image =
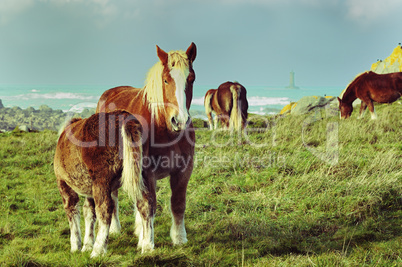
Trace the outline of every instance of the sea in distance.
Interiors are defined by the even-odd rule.
[[[46,105],[54,109],[59,109],[65,112],[71,111],[75,112],[79,112],[85,108],[95,108],[98,100],[102,93],[114,86],[84,85],[0,85],[0,98],[5,107],[12,107],[17,106],[23,109],[30,107],[37,109],[42,105]],[[289,89],[285,87],[265,86],[249,86],[245,85],[247,92],[247,97],[249,105],[249,113],[262,114],[274,114],[279,113],[282,108],[291,102],[296,102],[304,96],[338,96],[344,88],[333,86],[318,86],[312,87],[306,86],[302,86],[298,89]],[[194,85],[193,92],[193,98],[190,113],[199,117],[205,115],[203,103],[206,91],[217,86],[206,86]]]

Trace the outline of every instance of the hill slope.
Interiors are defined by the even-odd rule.
[[[288,265],[311,266],[319,265],[356,266],[367,265],[396,266],[401,263],[402,187],[402,105],[395,103],[391,105],[376,106],[379,120],[356,120],[356,114],[349,120],[339,121],[337,117],[326,118],[322,113],[281,118],[252,116],[247,140],[218,131],[213,133],[205,129],[197,129],[196,165],[188,188],[186,222],[189,242],[184,247],[172,247],[169,235],[171,221],[169,209],[170,192],[168,178],[158,182],[157,215],[155,222],[156,251],[143,256],[136,251],[137,239],[133,234],[134,218],[131,205],[125,193],[120,195],[122,235],[110,237],[107,257],[91,260],[88,253],[70,254],[69,228],[55,180],[52,163],[57,136],[57,132],[21,133],[0,134],[0,200],[0,265],[37,266],[137,265],[200,266],[210,265],[229,266],[271,266]]]

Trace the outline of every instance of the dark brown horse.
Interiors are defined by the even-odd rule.
[[[236,82],[225,82],[218,87],[218,89],[211,89],[207,91],[204,100],[204,105],[211,129],[217,129],[218,123],[220,120],[223,127],[232,130],[234,129],[240,131],[245,128],[248,115],[248,103],[246,95],[246,89],[240,84]],[[212,112],[215,112],[215,127],[212,120],[212,119]]]
[[[146,203],[144,196],[147,194],[141,174],[143,153],[142,148],[142,126],[134,116],[125,111],[117,111],[107,114],[103,113],[95,114],[87,119],[75,119],[71,120],[59,137],[54,159],[54,169],[59,189],[70,226],[70,232],[71,252],[81,249],[80,213],[78,208],[79,194],[86,197],[85,203],[83,207],[85,220],[85,233],[83,251],[92,251],[91,258],[106,253],[109,232],[120,230],[111,225],[113,210],[117,209],[113,201],[118,197],[112,194],[122,186],[132,199],[140,205]],[[98,218],[99,230],[95,240],[95,223]]]
[[[170,175],[170,185],[172,192],[171,200],[172,226],[170,233],[174,245],[187,243],[184,216],[186,205],[186,193],[188,182],[192,173],[195,142],[195,135],[189,115],[189,111],[193,94],[193,83],[195,79],[195,74],[193,68],[193,63],[196,57],[196,47],[193,42],[186,51],[171,51],[167,53],[157,46],[157,54],[160,60],[149,70],[144,88],[122,87],[112,88],[103,93],[98,103],[96,112],[109,112],[115,109],[124,109],[135,115],[142,125],[143,129],[143,140],[147,140],[143,147],[148,153],[148,157],[144,157],[142,173],[145,187],[148,193],[144,196],[145,202],[136,205],[136,227],[135,232],[139,238],[138,246],[143,252],[154,249],[154,242],[153,223],[156,210],[156,181]],[[119,226],[117,209],[114,213],[115,225]],[[115,208],[118,205],[116,197]],[[117,196],[117,192],[113,193]]]
[[[358,98],[361,99],[361,104],[359,118],[363,117],[365,109],[368,107],[371,114],[371,119],[376,119],[377,117],[375,113],[373,102],[384,103],[392,103],[402,96],[402,74],[401,72],[385,74],[377,74],[371,71],[359,75],[350,83],[341,99],[338,97],[340,113],[340,117],[345,119],[350,117],[353,110],[352,102]]]

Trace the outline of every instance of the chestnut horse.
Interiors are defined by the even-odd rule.
[[[111,193],[116,192],[122,186],[133,200],[144,205],[146,192],[142,178],[142,126],[134,116],[125,111],[119,110],[108,114],[104,113],[95,114],[86,119],[75,119],[71,120],[60,135],[56,149],[54,160],[54,169],[59,189],[70,226],[71,252],[81,249],[80,213],[78,209],[79,195],[86,196],[85,203],[83,207],[85,220],[85,233],[83,251],[92,251],[91,258],[106,253],[107,245],[113,210],[117,208],[112,200],[117,197]],[[94,231],[96,219],[98,219],[99,230],[95,240]],[[112,232],[117,229],[111,229]]]
[[[353,110],[352,102],[358,98],[361,99],[361,104],[359,118],[363,117],[365,111],[368,105],[372,120],[377,118],[374,107],[373,101],[380,103],[392,103],[401,97],[402,93],[402,74],[401,72],[385,74],[377,74],[371,71],[369,71],[357,76],[348,86],[341,99],[338,97],[340,113],[341,111],[340,117],[345,119],[350,117]]]
[[[142,175],[147,193],[144,197],[145,201],[136,205],[136,211],[135,232],[139,238],[138,246],[144,252],[154,249],[154,238],[153,225],[156,208],[156,181],[170,175],[172,224],[170,235],[174,245],[185,244],[187,240],[184,219],[186,204],[186,190],[193,168],[195,140],[195,135],[189,113],[193,92],[193,83],[195,79],[195,74],[193,68],[193,62],[196,57],[196,47],[193,42],[186,51],[171,51],[167,53],[157,46],[157,53],[159,60],[149,71],[143,88],[134,88],[129,86],[112,88],[103,93],[98,103],[96,112],[110,112],[117,108],[126,110],[133,114],[141,122],[143,129],[144,151],[148,150],[148,156],[143,159]],[[118,205],[116,196],[114,214],[112,224],[120,229],[120,224],[118,220]],[[113,193],[117,196],[117,192]]]
[[[232,130],[234,129],[240,131],[245,128],[248,115],[248,104],[246,96],[246,89],[240,84],[236,82],[227,82],[222,84],[216,89],[212,89],[208,90],[205,96],[204,101],[205,112],[206,112],[210,126],[210,129],[217,129],[218,123],[220,120],[223,126],[223,127]],[[215,112],[215,127],[212,120],[212,119],[212,112]]]

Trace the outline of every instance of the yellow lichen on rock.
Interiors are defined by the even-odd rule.
[[[371,69],[371,71],[381,74],[396,72],[402,72],[402,46],[398,45],[393,51],[391,55],[384,60],[382,61],[376,61],[378,62],[372,64]]]
[[[280,114],[285,114],[290,113],[290,112],[294,107],[297,103],[296,102],[292,102],[290,103],[283,108],[280,112]]]

